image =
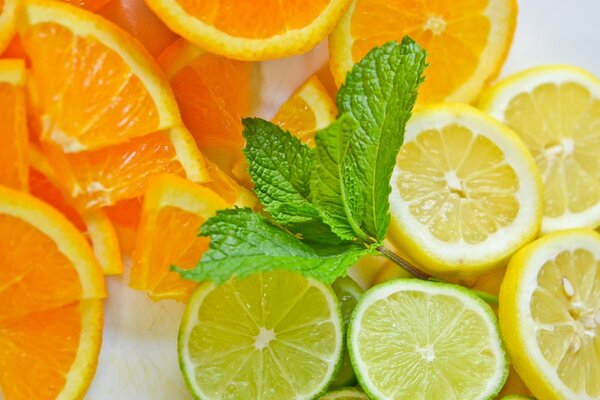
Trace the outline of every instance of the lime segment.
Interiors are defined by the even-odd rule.
[[[319,282],[285,271],[258,273],[244,279],[234,279],[218,287],[213,284],[205,284],[198,288],[188,304],[180,332],[179,341],[180,364],[188,385],[195,396],[204,399],[311,399],[324,391],[334,377],[341,358],[343,343],[343,323],[338,301],[331,288]]]

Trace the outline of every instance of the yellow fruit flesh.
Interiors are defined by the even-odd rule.
[[[513,222],[519,211],[519,203],[514,194],[519,190],[519,180],[513,169],[506,161],[503,153],[492,141],[483,136],[475,134],[468,129],[458,124],[444,126],[441,130],[428,130],[420,133],[415,140],[405,144],[399,154],[397,165],[401,172],[396,184],[404,201],[410,203],[410,212],[420,223],[424,224],[432,235],[444,242],[453,243],[462,241],[472,244],[480,243],[486,241],[490,235]]]
[[[589,396],[595,398],[600,396],[600,332],[600,260],[594,258],[593,254],[583,248],[572,251],[562,251],[553,259],[546,262],[539,271],[537,278],[538,286],[533,293],[530,305],[531,315],[536,325],[536,339],[543,356],[550,366],[557,371],[559,377],[567,387],[577,393],[585,392]]]
[[[548,83],[541,84],[530,92],[523,92],[514,97],[507,106],[505,114],[506,123],[522,137],[536,161],[544,182],[545,194],[545,217],[559,217],[566,213],[579,213],[597,204],[600,200],[600,164],[597,156],[600,152],[600,99],[594,98],[588,89],[576,82],[565,82],[560,84]]]

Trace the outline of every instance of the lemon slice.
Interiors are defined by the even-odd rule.
[[[464,400],[491,399],[500,391],[508,375],[507,361],[494,313],[489,306],[470,291],[460,286],[408,279],[399,279],[375,287],[365,293],[354,311],[348,334],[348,344],[351,358],[361,386],[372,399],[427,399]]]
[[[424,107],[415,113],[407,125],[404,144],[399,153],[391,181],[390,210],[392,215],[389,237],[393,244],[429,272],[455,278],[465,278],[482,273],[505,262],[514,252],[537,236],[542,216],[542,184],[533,159],[516,134],[496,121],[470,106],[446,104]]]
[[[591,230],[579,229],[552,233],[523,248],[511,260],[501,287],[499,312],[501,329],[515,369],[535,396],[540,399],[575,399],[588,400],[600,398],[600,234]]]
[[[244,279],[234,279],[218,287],[213,284],[202,285],[196,290],[187,307],[180,332],[179,341],[180,364],[188,386],[198,399],[311,399],[324,392],[334,377],[340,364],[343,345],[343,322],[338,301],[331,288],[317,281],[287,271],[277,271],[266,273],[256,273]]]
[[[357,389],[353,387],[349,387],[347,388],[342,388],[328,392],[324,396],[319,399],[321,400],[368,400],[368,397],[364,393]]]
[[[545,201],[542,231],[547,232],[563,229],[585,227],[594,228],[600,226],[600,165],[597,158],[600,153],[600,80],[584,70],[569,66],[546,66],[531,69],[510,77],[496,85],[483,95],[480,107],[513,129],[524,141],[534,157],[544,181]]]

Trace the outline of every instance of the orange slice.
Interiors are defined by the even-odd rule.
[[[22,60],[10,60],[2,59],[0,65],[0,184],[26,191],[28,175],[27,154],[28,139],[26,122],[24,89],[25,79],[25,67]]]
[[[142,203],[143,199],[141,196],[129,199],[121,200],[113,205],[105,207],[103,209],[114,227],[117,237],[122,256],[131,256],[135,247],[135,242],[138,228],[141,218]]]
[[[95,208],[87,210],[77,210],[58,188],[51,168],[40,151],[33,145],[30,150],[29,190],[32,195],[49,204],[66,216],[80,232],[84,234],[92,246],[95,255],[105,274],[118,274],[123,271],[123,267],[116,232],[107,216],[102,210]]]
[[[250,97],[250,81],[251,63],[233,60],[206,52],[181,38],[167,49],[159,58],[159,63],[170,81],[186,127],[190,130],[202,152],[225,171],[229,172],[233,163],[239,160],[244,143],[242,135],[242,117],[249,115]]]
[[[14,35],[15,29],[15,22],[16,8],[17,0],[0,0],[0,54],[4,51],[9,44]]]
[[[153,300],[167,299],[186,300],[198,283],[182,279],[179,274],[170,270],[172,264],[187,270],[194,267],[208,247],[209,238],[197,236],[200,226],[218,210],[233,206],[211,190],[173,175],[164,175],[153,179],[149,185],[144,199],[142,216],[133,257],[130,286],[136,289],[146,291]]]
[[[201,153],[197,153],[198,159],[181,159],[182,154],[190,155],[191,151],[177,151],[178,144],[191,150],[195,146],[185,128],[174,128],[170,130],[132,139],[128,142],[90,151],[75,153],[64,153],[53,146],[46,146],[45,151],[58,179],[65,190],[80,206],[88,208],[115,204],[118,200],[134,198],[144,194],[147,178],[162,173],[171,173],[185,176],[192,181],[207,181],[209,177]]]
[[[391,40],[399,41],[407,34],[428,50],[430,66],[427,70],[425,83],[421,86],[418,99],[420,103],[427,103],[444,101],[467,102],[474,101],[486,83],[496,76],[508,52],[515,28],[517,11],[516,0],[442,0],[429,2],[420,0],[400,0],[392,2],[376,0],[355,0],[330,37],[331,69],[338,85],[344,83],[347,72],[374,47]]]
[[[181,124],[176,103],[168,84],[160,69],[141,44],[123,30],[97,15],[62,2],[47,0],[29,0],[24,3],[17,19],[17,28],[25,51],[31,60],[33,85],[43,125],[41,140],[55,142],[66,152],[77,152],[95,149],[122,142]]]
[[[0,311],[0,391],[7,400],[51,399],[60,398],[82,398],[93,377],[97,362],[102,332],[102,299],[105,295],[103,275],[86,240],[66,218],[48,205],[28,195],[0,186]]]
[[[62,0],[73,5],[80,7],[80,8],[94,12],[99,10],[104,7],[108,3],[112,0]]]
[[[257,0],[253,1],[221,0],[147,0],[148,5],[173,31],[210,52],[241,60],[257,61],[284,57],[305,52],[322,40],[334,27],[351,0],[309,0],[300,2],[296,0]]]
[[[305,143],[312,144],[315,132],[328,126],[335,120],[337,112],[337,108],[323,85],[317,76],[313,76],[298,89],[281,107],[271,121],[284,129],[295,135]]]

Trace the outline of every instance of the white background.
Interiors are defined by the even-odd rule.
[[[125,276],[108,278],[109,295],[106,306],[104,341],[96,377],[86,398],[93,400],[177,400],[191,399],[183,382],[177,362],[176,337],[184,306],[171,301],[153,303],[141,293],[127,288]],[[600,77],[600,0],[521,0],[517,28],[512,48],[500,77],[533,66],[552,63],[571,64],[585,68]],[[327,47],[325,42],[306,55],[264,63],[260,67],[259,91],[260,97],[254,113],[265,118],[270,118],[282,102],[305,80],[323,65],[327,58]]]

